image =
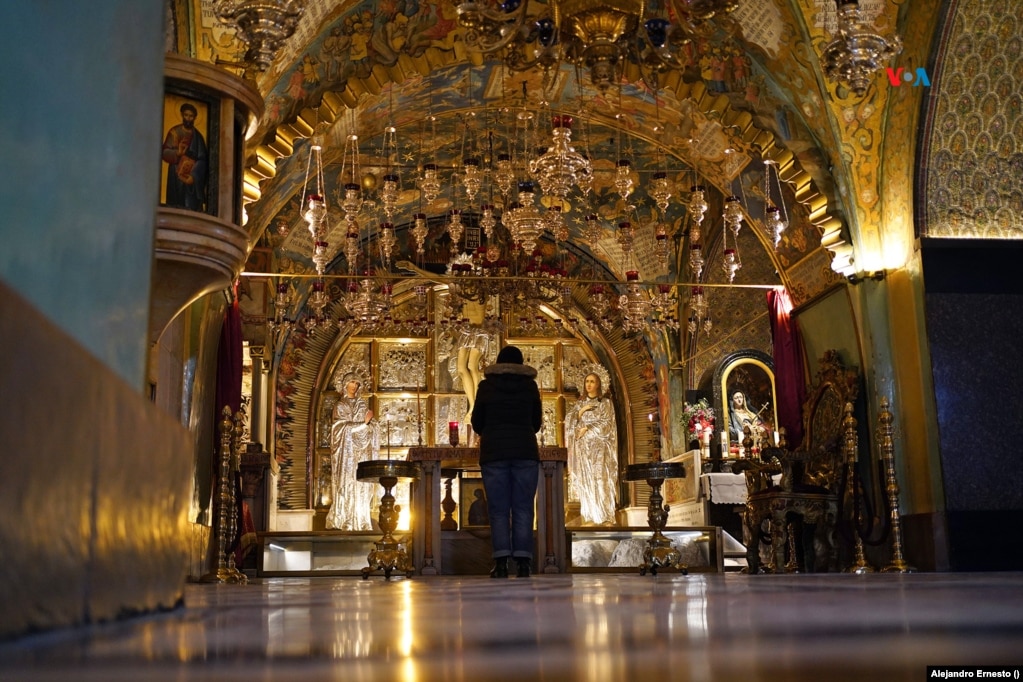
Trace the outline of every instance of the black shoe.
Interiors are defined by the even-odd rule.
[[[530,577],[531,559],[521,557],[516,559],[517,563],[517,577],[522,578],[526,578]]]
[[[495,564],[490,573],[491,578],[507,578],[509,574],[508,571],[508,558],[506,557],[495,558]]]

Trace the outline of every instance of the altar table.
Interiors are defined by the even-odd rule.
[[[479,470],[479,449],[475,447],[434,446],[410,448],[407,460],[417,462],[421,465],[421,476],[413,485],[412,504],[415,521],[413,525],[413,562],[416,572],[422,575],[441,575],[441,469]],[[563,573],[567,571],[567,545],[565,527],[565,468],[567,460],[567,448],[546,446],[540,448],[541,483],[538,487],[536,524],[537,564],[540,573]]]

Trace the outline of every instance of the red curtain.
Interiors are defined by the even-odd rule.
[[[232,293],[232,300],[225,312],[218,349],[217,371],[215,392],[216,398],[214,420],[215,445],[214,470],[213,480],[218,481],[220,456],[220,437],[219,426],[223,418],[222,413],[225,406],[230,407],[233,416],[240,410],[242,397],[243,345],[241,318],[236,288]],[[228,539],[228,549],[233,551],[237,547],[244,528],[245,507],[239,479],[235,477],[235,512],[237,520],[235,537]],[[240,561],[240,556],[236,555],[236,561]]]
[[[795,448],[801,441],[803,435],[802,414],[802,405],[806,396],[806,387],[804,379],[803,347],[797,321],[791,317],[792,303],[784,288],[776,288],[767,292],[767,300],[771,325],[776,392],[779,425],[785,427],[789,448]]]
[[[223,407],[229,406],[233,415],[241,408],[241,402],[243,359],[243,343],[240,311],[237,296],[233,296],[233,300],[226,309],[218,349],[216,386],[215,423],[219,424]]]

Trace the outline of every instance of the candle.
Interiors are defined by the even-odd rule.
[[[722,451],[722,457],[729,457],[729,449],[728,432],[724,430],[720,434],[721,443]]]
[[[778,447],[780,442],[779,433],[778,431],[774,431],[773,434],[773,438],[775,447]]]
[[[417,441],[419,446],[423,447],[423,424],[421,412],[420,385],[418,379],[416,388],[417,394]]]
[[[459,442],[459,422],[455,421],[449,421],[449,442],[452,447],[458,446]]]

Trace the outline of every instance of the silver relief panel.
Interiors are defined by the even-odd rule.
[[[582,382],[592,361],[588,357],[581,347],[565,345],[563,351],[562,379],[564,384],[563,388],[564,392],[582,392]]]
[[[412,390],[425,388],[426,362],[426,345],[421,343],[413,344],[403,343],[380,343],[380,369],[379,390],[397,389]]]
[[[340,384],[347,374],[356,374],[362,381],[362,395],[372,391],[372,375],[370,369],[370,344],[366,342],[357,342],[352,344],[346,349],[332,375],[331,384],[339,392],[344,389]]]
[[[552,391],[557,390],[555,367],[555,348],[551,345],[521,345],[517,344],[523,354],[525,364],[535,368],[538,373],[536,380],[542,391]]]
[[[543,420],[541,428],[537,435],[538,443],[542,446],[556,446],[560,445],[558,437],[561,431],[557,410],[558,398],[552,397],[542,399],[542,408]]]

